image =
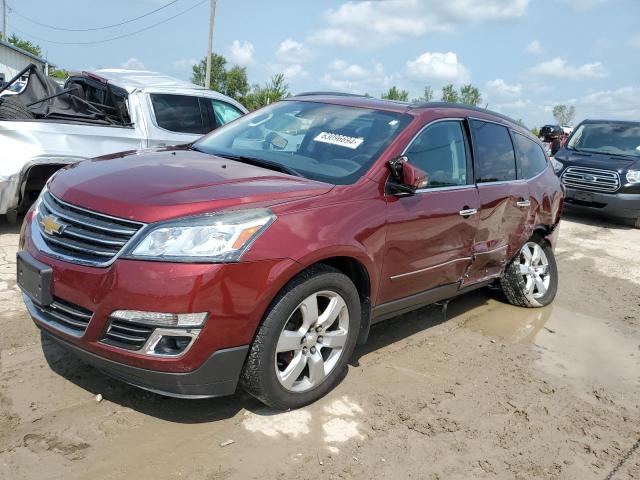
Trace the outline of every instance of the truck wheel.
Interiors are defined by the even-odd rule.
[[[0,119],[5,120],[26,120],[35,118],[34,114],[30,112],[21,100],[12,96],[4,97],[0,105]]]
[[[271,407],[284,410],[298,408],[313,402],[325,395],[336,386],[346,373],[347,365],[355,347],[361,315],[359,295],[353,282],[339,270],[326,266],[317,266],[303,272],[290,282],[278,295],[267,312],[251,346],[242,374],[242,384],[249,393]]]
[[[541,307],[550,304],[556,296],[558,283],[558,273],[554,254],[549,243],[545,240],[536,236],[531,238],[521,249],[506,268],[504,273],[500,280],[500,287],[510,304],[525,307]]]

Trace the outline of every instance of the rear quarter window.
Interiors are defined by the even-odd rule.
[[[481,183],[516,180],[516,164],[513,146],[509,132],[506,127],[496,124],[488,122],[476,120],[470,120],[475,156],[476,182]]]
[[[523,178],[527,179],[535,176],[542,172],[547,166],[547,160],[541,147],[535,142],[514,131],[514,140],[517,152],[518,178]]]
[[[151,94],[151,100],[157,124],[159,127],[172,132],[194,134],[201,134],[206,133],[204,126],[198,99],[198,97],[183,95],[161,94]]]

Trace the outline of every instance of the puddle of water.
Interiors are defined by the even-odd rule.
[[[495,337],[511,343],[532,343],[541,354],[535,366],[555,376],[579,380],[590,384],[614,387],[640,387],[640,345],[637,340],[624,335],[612,328],[607,320],[578,313],[553,304],[544,308],[534,309],[519,308],[503,304],[494,300],[488,300],[485,305],[470,311],[467,319],[463,318],[464,326],[488,336]]]

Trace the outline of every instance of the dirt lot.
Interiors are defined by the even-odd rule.
[[[496,293],[484,289],[451,302],[447,322],[434,306],[400,317],[374,328],[369,344],[358,349],[348,374],[336,391],[310,407],[287,413],[273,412],[241,392],[230,398],[196,401],[168,399],[112,381],[47,343],[41,345],[40,334],[26,314],[13,278],[18,228],[0,227],[0,479],[82,479],[151,478],[158,479],[299,478],[399,478],[434,479],[465,478],[640,478],[640,231],[579,217],[569,217],[563,223],[557,252],[561,286],[555,304],[544,309],[526,310],[505,305]]]

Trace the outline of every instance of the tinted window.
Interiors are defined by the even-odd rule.
[[[182,133],[199,134],[205,133],[199,103],[197,97],[182,95],[151,94],[151,99],[156,119],[157,125],[162,128],[174,132]]]
[[[406,153],[411,163],[428,173],[428,183],[427,188],[462,185],[467,184],[467,164],[464,135],[460,121],[446,121],[436,123],[428,127],[417,136]]]
[[[218,100],[212,100],[212,106],[216,123],[216,126],[221,126],[243,115],[241,111],[235,107],[225,102]]]
[[[514,151],[510,136],[507,128],[496,124],[476,120],[472,120],[471,123],[476,156],[476,179],[478,183],[486,182],[505,181],[514,180],[516,177],[516,167]]]
[[[294,170],[302,176],[334,184],[351,184],[357,181],[413,118],[409,115],[372,109],[311,102],[288,100],[275,103],[242,117],[231,123],[215,130],[194,145],[195,149],[211,154],[234,157],[242,156],[277,164]]]
[[[568,147],[579,151],[608,154],[640,156],[640,124],[634,123],[591,122],[581,124],[569,140]]]
[[[515,133],[514,138],[518,160],[518,178],[531,178],[542,172],[547,167],[547,161],[543,151],[538,144],[522,135]]]

